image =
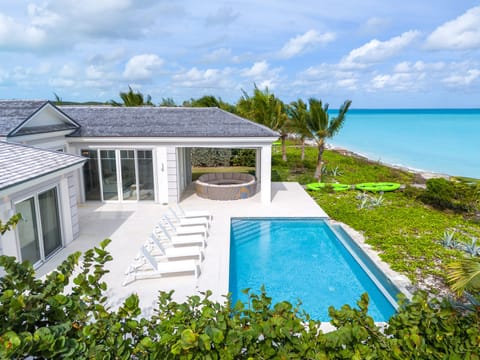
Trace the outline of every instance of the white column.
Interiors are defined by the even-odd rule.
[[[68,184],[68,181],[66,177],[62,177],[60,181],[59,187],[60,205],[61,203],[60,212],[60,216],[63,223],[63,245],[67,245],[73,241],[72,216],[71,209],[70,196]]]
[[[261,148],[257,148],[255,149],[256,153],[255,166],[256,167],[255,172],[255,174],[257,182],[257,192],[260,191],[261,191],[261,177],[260,179],[261,173]]]
[[[271,148],[271,144],[262,146],[261,151],[261,177],[260,175],[261,183],[261,203],[271,203],[271,154],[272,156]]]
[[[158,203],[164,204],[168,204],[168,184],[167,161],[167,152],[166,147],[160,146],[155,148],[156,162],[156,170],[155,174],[156,182],[156,198]]]

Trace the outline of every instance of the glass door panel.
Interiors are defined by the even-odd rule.
[[[153,171],[152,150],[138,150],[137,153],[138,164],[139,192],[139,200],[154,200],[154,184]]]
[[[22,215],[23,220],[20,221],[17,226],[20,243],[22,261],[28,260],[33,264],[37,263],[41,258],[41,256],[38,238],[38,233],[34,198],[30,198],[15,205],[16,211]]]
[[[117,172],[115,150],[101,150],[100,153],[102,173],[103,199],[106,200],[118,200],[118,190],[117,186],[118,182],[117,177]]]
[[[88,158],[83,168],[83,173],[85,192],[85,196],[86,200],[94,200],[101,201],[101,192],[98,167],[98,154],[97,150],[82,150],[81,155]]]
[[[135,150],[120,150],[121,166],[122,190],[123,200],[137,200],[138,192],[136,179],[135,162]]]
[[[57,189],[53,188],[38,195],[40,215],[40,220],[42,229],[43,239],[44,257],[47,257],[62,246],[60,223],[58,207],[57,193]]]

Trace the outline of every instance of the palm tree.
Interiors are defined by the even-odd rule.
[[[311,136],[311,135],[307,126],[307,120],[308,112],[306,103],[302,99],[298,99],[297,101],[292,102],[288,108],[288,112],[290,120],[289,128],[292,132],[300,136],[301,141],[302,145],[301,150],[301,160],[303,161],[305,158],[305,140]]]
[[[448,280],[451,284],[453,290],[460,294],[465,290],[477,295],[480,293],[480,259],[476,258],[465,258],[452,263],[448,265],[448,272],[447,276]]]
[[[242,90],[243,95],[237,104],[237,110],[240,115],[258,123],[266,126],[275,131],[279,132],[282,143],[282,157],[283,161],[287,161],[286,150],[286,138],[288,134],[288,124],[289,120],[287,114],[285,104],[266,88],[262,91],[254,84],[254,89],[253,96],[249,96],[246,92]]]
[[[326,139],[331,138],[336,135],[343,125],[345,120],[345,115],[351,104],[351,100],[346,100],[340,108],[337,117],[330,119],[328,112],[328,104],[322,105],[322,101],[310,97],[309,102],[309,109],[307,119],[307,127],[311,135],[316,141],[318,150],[317,165],[315,173],[315,177],[320,181],[321,180],[323,161],[322,162],[323,153],[325,149]]]
[[[224,101],[219,97],[218,98],[212,95],[206,95],[196,99],[192,98],[189,100],[183,102],[183,106],[192,107],[217,107],[221,109],[232,113],[236,113],[236,109],[235,106]]]
[[[149,106],[153,106],[153,103],[151,101],[151,96],[149,95],[144,96],[141,92],[134,92],[130,85],[128,92],[120,92],[120,97],[123,102],[123,106],[130,107],[143,106],[147,105]],[[118,103],[111,99],[110,103],[115,106],[122,106],[122,104]]]

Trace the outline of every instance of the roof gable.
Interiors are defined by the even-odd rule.
[[[2,100],[0,103],[0,136],[10,137],[40,133],[51,132],[66,130],[76,130],[79,126],[75,121],[62,112],[49,101],[35,101],[13,100]]]
[[[75,165],[83,163],[86,159],[79,156],[48,150],[40,149],[28,146],[0,141],[0,191],[5,189],[49,174],[64,169],[69,168]]]
[[[80,124],[80,128],[69,136],[78,137],[237,137],[265,137],[278,138],[279,134],[264,126],[217,108],[158,107],[123,107],[101,106],[58,106],[61,110]]]

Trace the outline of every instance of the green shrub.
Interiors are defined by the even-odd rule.
[[[232,156],[230,161],[230,165],[232,166],[236,166],[255,167],[256,161],[256,151],[253,149],[232,149]]]
[[[192,166],[197,167],[221,167],[230,165],[230,160],[232,156],[232,149],[216,148],[191,148],[191,160]]]
[[[443,210],[447,209],[462,213],[473,213],[479,210],[480,196],[480,186],[477,184],[470,184],[466,183],[449,181],[443,178],[436,179],[429,179],[426,183],[426,191],[422,193],[419,197],[421,201],[438,209]]]

